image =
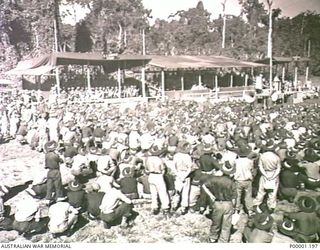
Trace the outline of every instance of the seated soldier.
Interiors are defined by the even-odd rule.
[[[102,200],[105,194],[104,192],[98,192],[98,191],[100,188],[98,184],[94,183],[93,183],[91,187],[91,191],[87,191],[89,192],[85,194],[85,198],[86,210],[88,213],[88,215],[89,219],[93,220],[97,219],[101,212],[100,207]]]
[[[132,201],[128,198],[118,189],[111,185],[110,185],[108,189],[107,193],[102,200],[100,207],[101,211],[100,217],[102,221],[103,220],[105,228],[108,229],[112,226],[117,225],[121,223],[121,227],[129,227],[129,222],[133,215],[133,206]]]
[[[269,243],[272,241],[273,235],[270,231],[271,231],[273,224],[274,220],[273,220],[272,216],[267,213],[263,213],[259,214],[256,214],[253,218],[253,224],[252,221],[249,221],[248,225],[244,230],[243,234],[245,241],[245,242],[252,243]]]
[[[136,199],[138,198],[137,181],[135,175],[135,173],[134,168],[127,167],[123,170],[122,174],[123,176],[124,177],[119,180],[120,188],[121,192],[125,194],[129,199]]]
[[[49,211],[48,215],[50,220],[49,219],[48,229],[49,227],[49,232],[52,233],[54,238],[62,234],[66,233],[70,236],[71,233],[73,228],[77,222],[78,218],[78,210],[73,207],[67,202],[57,202],[49,207]]]
[[[46,232],[48,222],[48,218],[41,218],[42,205],[40,200],[34,197],[27,192],[24,192],[25,196],[16,205],[16,210],[14,215],[14,219],[12,227],[13,229],[18,231],[19,234],[23,234],[24,236],[29,237],[32,235]]]
[[[93,172],[94,171],[90,168],[88,158],[87,160],[86,152],[85,148],[79,148],[78,150],[78,154],[73,157],[73,161],[71,169],[71,173],[81,182],[85,182],[88,180],[88,176],[90,176]]]
[[[67,193],[68,201],[72,207],[73,207],[79,211],[84,207],[84,198],[85,192],[83,189],[84,184],[78,183],[80,182],[76,179],[70,182],[69,181]]]

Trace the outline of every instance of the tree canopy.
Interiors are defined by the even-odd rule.
[[[223,16],[213,19],[200,0],[194,8],[178,11],[164,20],[157,19],[152,25],[148,22],[152,12],[144,7],[141,0],[102,0],[98,1],[84,0],[0,0],[0,73],[10,69],[20,60],[53,50],[87,52],[95,51],[109,53],[142,54],[142,30],[146,35],[146,46],[147,54],[174,55],[184,54],[197,55],[225,55],[241,59],[254,60],[265,57],[267,52],[268,18],[267,7],[263,2],[256,0],[239,0],[242,10],[239,16],[226,15],[225,38],[225,47],[221,48],[223,24]],[[292,18],[281,16],[281,9],[273,9],[273,54],[280,56],[308,56],[309,52],[312,59],[312,65],[316,68],[320,61],[320,15],[311,11],[306,11]],[[74,26],[62,23],[63,17],[75,15],[70,11],[60,11],[61,5],[79,4],[90,10],[88,15]]]

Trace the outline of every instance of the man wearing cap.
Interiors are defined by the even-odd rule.
[[[45,168],[48,169],[47,178],[47,189],[46,200],[49,202],[53,200],[52,196],[54,192],[57,200],[59,200],[63,198],[63,191],[61,175],[60,168],[60,164],[62,160],[56,152],[55,154],[55,150],[57,147],[57,142],[53,141],[50,141],[46,143],[45,148],[46,152],[45,157]]]
[[[152,214],[156,215],[160,212],[160,208],[159,204],[158,199],[160,200],[162,210],[164,214],[168,214],[170,206],[170,201],[166,184],[164,179],[164,175],[166,171],[166,167],[161,157],[161,156],[165,154],[165,149],[160,149],[154,144],[149,151],[145,160],[145,170],[148,175],[148,180],[150,187],[151,197],[152,203],[151,202]]]
[[[213,211],[208,215],[212,222],[210,230],[211,235],[209,240],[212,242],[217,242],[224,243],[229,242],[231,231],[232,223],[231,225],[232,216],[236,203],[236,199],[237,195],[236,190],[236,186],[233,180],[228,176],[233,173],[235,170],[234,166],[229,169],[221,168],[225,175],[221,176],[209,176],[206,180],[201,187],[201,192],[199,200],[199,206],[205,208],[208,206]]]
[[[281,168],[281,163],[280,158],[274,151],[274,145],[270,145],[265,148],[263,153],[260,156],[258,166],[259,164],[259,168],[261,175],[259,182],[259,186],[257,195],[252,205],[258,205],[262,203],[265,195],[268,190],[268,198],[267,203],[270,210],[272,211],[275,209],[277,201],[277,194],[279,186],[279,176]]]

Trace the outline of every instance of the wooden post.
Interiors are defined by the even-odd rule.
[[[284,83],[285,79],[285,66],[282,66],[282,83]]]
[[[58,52],[58,40],[57,27],[56,18],[54,21],[54,44],[55,52]]]
[[[248,85],[248,74],[245,74],[245,87],[249,86]]]
[[[143,65],[142,68],[141,72],[141,76],[142,80],[141,78],[142,84],[142,96],[145,97],[146,97],[146,92],[145,77],[145,65]]]
[[[60,90],[61,92],[60,87],[60,82],[59,75],[59,71],[58,67],[56,67],[55,72],[55,73],[56,80],[57,92],[58,97],[60,94]]]
[[[272,92],[273,86],[273,69],[272,52],[272,16],[272,7],[273,1],[271,0],[267,0],[267,2],[269,10],[269,24],[268,41],[268,48],[267,55],[269,58],[269,79],[270,89]]]
[[[184,91],[185,90],[184,81],[184,76],[182,72],[181,79],[181,90]]]
[[[306,70],[305,83],[306,84],[307,84],[309,76],[309,65],[307,65]]]
[[[215,91],[216,99],[218,99],[218,77],[219,76],[215,75]]]
[[[121,69],[119,64],[118,66],[118,73],[117,77],[118,83],[118,97],[121,98]]]
[[[202,83],[202,78],[201,74],[199,74],[198,79],[198,84],[201,85]]]
[[[233,76],[231,72],[230,77],[230,87],[233,87]]]
[[[162,93],[161,95],[162,97],[163,102],[165,98],[165,73],[163,69],[161,72],[161,87]]]
[[[143,29],[142,32],[142,39],[143,51],[143,55],[146,55],[145,38],[145,29]]]
[[[89,93],[91,94],[92,90],[91,89],[91,84],[90,73],[90,69],[88,64],[87,66],[87,85]]]
[[[221,5],[222,3],[223,13],[223,23],[222,38],[222,49],[226,48],[225,47],[225,41],[226,25],[226,18],[225,9],[226,1],[228,0],[224,0],[223,4],[222,2]]]
[[[295,88],[299,87],[297,86],[298,82],[298,69],[297,65],[295,65],[294,80],[294,88]]]

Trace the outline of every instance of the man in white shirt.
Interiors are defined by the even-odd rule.
[[[53,234],[54,237],[67,231],[67,230],[71,230],[75,225],[78,219],[78,210],[74,208],[67,202],[58,202],[49,207],[49,211],[48,215],[50,219],[48,226],[49,230],[49,232]]]
[[[175,187],[176,187],[177,194],[173,202],[174,203],[173,208],[176,209],[180,202],[181,210],[181,214],[186,214],[189,206],[189,196],[191,181],[189,175],[193,171],[195,166],[190,155],[191,147],[189,143],[185,141],[181,141],[178,145],[177,149],[177,153],[173,157],[174,166],[174,171],[176,175]]]
[[[45,218],[41,218],[41,201],[35,198],[27,192],[25,192],[25,197],[17,203],[14,216],[13,229],[18,231],[18,233],[27,236],[33,234],[41,233],[46,231],[48,220]]]
[[[236,183],[237,198],[236,203],[236,210],[239,212],[241,208],[241,199],[242,193],[245,193],[245,206],[247,210],[249,215],[252,215],[253,207],[252,190],[252,186],[254,167],[254,161],[248,157],[250,153],[250,149],[249,148],[241,147],[239,151],[239,155],[237,159],[235,161],[235,166],[236,170],[234,174],[234,179]]]
[[[102,221],[103,220],[105,228],[108,229],[112,226],[117,225],[121,223],[121,227],[127,227],[129,220],[133,215],[133,206],[132,201],[119,190],[114,187],[110,185],[107,193],[102,200],[100,207],[101,211],[100,217]]]
[[[260,205],[263,201],[265,195],[268,190],[268,196],[267,205],[272,212],[275,208],[277,203],[277,193],[279,186],[279,175],[281,168],[281,162],[280,158],[274,151],[271,147],[260,155],[259,164],[259,169],[262,175],[260,177],[258,193],[253,203],[255,205]]]

